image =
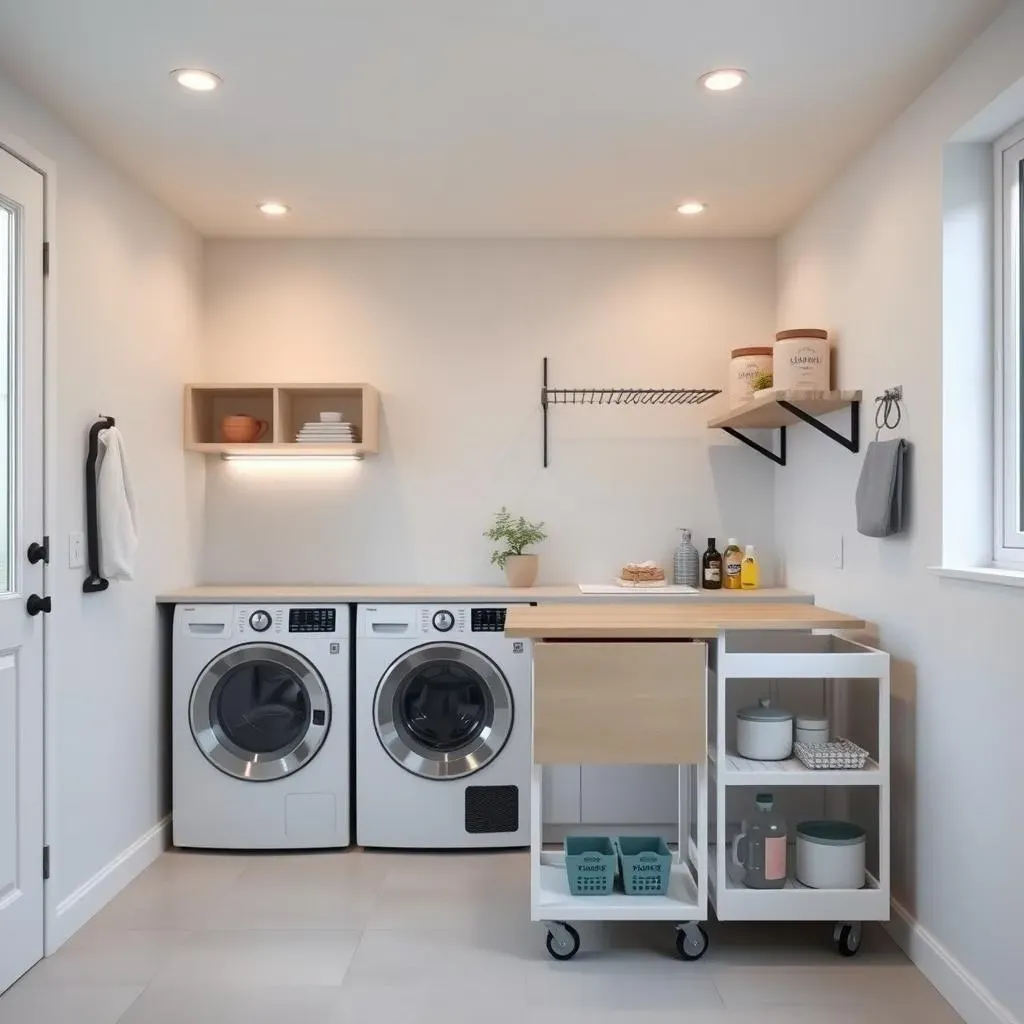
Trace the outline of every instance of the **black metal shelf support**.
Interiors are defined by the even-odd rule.
[[[555,388],[548,385],[548,358],[543,357],[541,401],[543,421],[543,464],[546,469],[549,465],[548,410],[551,405],[698,405],[721,393],[720,389],[684,388]]]
[[[786,452],[786,427],[782,425],[779,429],[779,440],[778,453],[761,445],[732,427],[721,427],[723,431],[778,465],[785,466],[787,457]]]
[[[82,587],[83,593],[94,593],[106,590],[110,581],[100,575],[99,556],[98,519],[96,466],[98,458],[98,436],[100,432],[114,426],[116,421],[113,417],[101,416],[90,428],[88,438],[88,446],[85,470],[86,515],[88,560],[89,574]]]
[[[858,453],[860,449],[860,401],[854,401],[850,403],[850,435],[846,437],[829,427],[816,417],[788,401],[779,400],[779,405],[835,442],[853,453]]]

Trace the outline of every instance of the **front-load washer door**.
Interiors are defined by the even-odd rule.
[[[245,781],[263,782],[281,779],[299,770],[314,757],[325,740],[330,724],[330,700],[326,685],[314,666],[297,652],[272,644],[247,644],[229,650],[214,658],[202,671],[193,689],[190,705],[190,725],[197,744],[208,760],[224,773]]]
[[[399,657],[387,670],[378,686],[374,703],[374,724],[383,747],[400,766],[421,777],[442,780],[462,778],[482,769],[500,753],[512,730],[514,710],[511,691],[502,672],[493,661],[475,649],[454,643],[439,643],[422,646]]]

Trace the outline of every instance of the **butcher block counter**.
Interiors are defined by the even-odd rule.
[[[668,604],[634,603],[594,604],[546,604],[535,606],[510,606],[506,614],[505,634],[510,637],[557,640],[622,639],[649,640],[713,638],[726,631],[743,630],[766,630],[859,629],[865,625],[864,621],[853,616],[804,603],[729,604],[695,599]]]

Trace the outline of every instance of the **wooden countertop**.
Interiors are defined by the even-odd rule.
[[[505,631],[506,636],[542,639],[643,639],[710,638],[729,630],[833,629],[860,629],[866,623],[852,616],[811,605],[797,603],[729,604],[690,598],[690,603],[680,601],[665,605],[622,603],[595,605],[567,604],[525,605],[511,607],[507,610]]]
[[[464,602],[567,602],[593,604],[616,604],[626,601],[649,607],[653,604],[675,605],[685,603],[743,604],[777,602],[799,602],[813,604],[813,595],[786,588],[765,588],[752,591],[724,591],[708,592],[699,596],[665,595],[638,592],[625,595],[585,595],[573,584],[519,588],[473,585],[354,585],[331,586],[225,585],[191,587],[159,594],[155,600],[162,604],[237,603],[397,603]]]

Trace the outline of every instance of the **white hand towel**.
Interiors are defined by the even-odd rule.
[[[102,456],[98,470],[97,491],[99,544],[100,548],[100,572],[103,577],[115,580],[131,580],[134,574],[138,542],[137,510],[125,456],[123,439],[117,427],[111,427],[99,433]]]

